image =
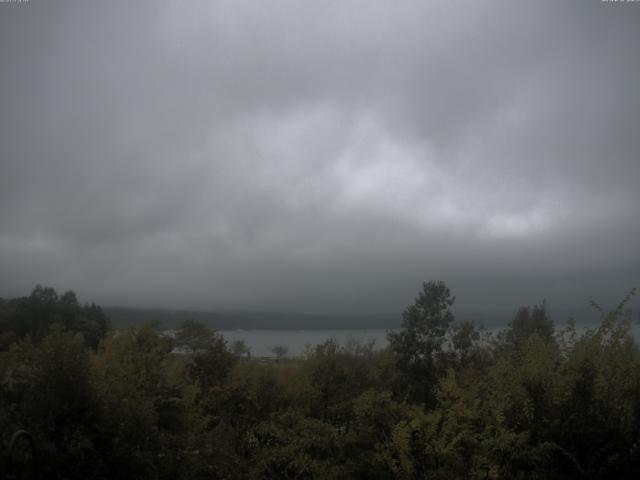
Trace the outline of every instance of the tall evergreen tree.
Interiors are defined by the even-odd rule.
[[[408,306],[403,313],[402,329],[398,332],[389,332],[388,339],[392,350],[396,356],[398,370],[402,377],[403,386],[410,400],[422,402],[427,406],[432,406],[434,401],[434,389],[438,373],[442,369],[443,351],[443,343],[454,319],[453,315],[450,309],[456,299],[443,281],[431,281],[424,283],[421,291],[413,304]]]

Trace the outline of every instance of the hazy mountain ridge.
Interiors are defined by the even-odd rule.
[[[246,329],[265,329],[269,330],[290,329],[388,329],[400,327],[401,314],[324,315],[297,313],[251,312],[236,311],[230,312],[211,312],[165,309],[154,309],[119,307],[106,307],[105,312],[110,318],[115,328],[122,328],[130,326],[138,326],[148,323],[159,323],[161,328],[177,328],[184,320],[195,320],[217,330]]]

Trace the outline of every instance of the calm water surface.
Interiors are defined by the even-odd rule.
[[[374,341],[374,347],[378,349],[385,348],[389,344],[386,337],[389,330],[383,329],[362,329],[358,330],[223,330],[219,331],[230,344],[237,340],[243,340],[251,350],[252,356],[265,357],[273,357],[272,347],[283,346],[288,349],[288,356],[299,356],[304,354],[306,348],[321,344],[332,337],[342,345],[349,341],[357,341],[363,344]],[[637,323],[632,326],[632,331],[637,341],[640,340],[640,327]],[[577,327],[578,334],[582,333],[587,328],[595,328],[596,324]],[[493,334],[497,334],[504,327],[494,327],[486,329]],[[562,329],[565,325],[557,325],[556,330]]]
[[[353,340],[363,343],[375,341],[375,348],[384,348],[388,343],[386,339],[387,330],[381,329],[370,329],[368,330],[221,330],[220,332],[230,344],[237,340],[243,340],[251,350],[252,356],[266,357],[273,356],[271,349],[275,346],[285,346],[289,352],[289,356],[299,356],[303,354],[307,346],[314,346],[322,343],[331,338],[337,340],[341,345]]]

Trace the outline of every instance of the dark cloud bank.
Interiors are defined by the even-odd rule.
[[[468,2],[310,2],[36,1],[0,6],[0,296],[23,295],[37,282],[76,290],[81,298],[107,304],[203,309],[232,309],[334,313],[399,312],[415,295],[423,279],[446,279],[466,309],[510,308],[547,298],[551,306],[585,305],[590,294],[610,305],[640,281],[640,5],[594,1]]]

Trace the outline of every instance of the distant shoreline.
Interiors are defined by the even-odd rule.
[[[159,329],[176,329],[184,320],[196,320],[216,330],[263,330],[267,331],[290,330],[385,330],[401,328],[402,313],[362,314],[317,314],[237,311],[233,312],[209,312],[152,308],[102,307],[115,328],[138,327],[147,324],[156,324]],[[454,311],[457,320],[471,320],[490,329],[506,327],[516,313],[517,307],[512,309],[470,310]],[[580,326],[598,323],[597,315],[587,306],[575,309],[564,308],[550,309],[550,316],[558,326],[565,324],[572,315]]]

